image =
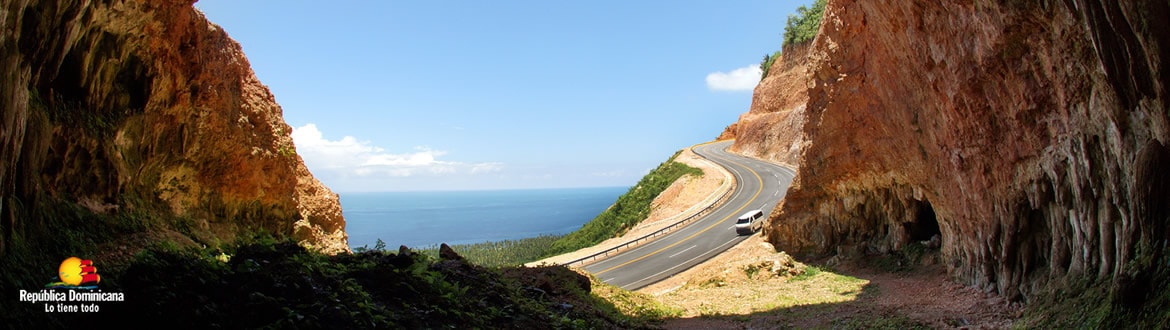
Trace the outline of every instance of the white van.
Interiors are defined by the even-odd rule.
[[[748,235],[754,233],[762,227],[763,220],[761,219],[763,215],[762,210],[757,209],[748,212],[739,217],[735,226],[737,234],[742,235]]]

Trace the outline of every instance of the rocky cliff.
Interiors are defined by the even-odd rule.
[[[741,115],[737,122],[727,127],[718,140],[737,139],[729,149],[732,151],[793,166],[797,164],[800,150],[804,141],[802,129],[805,109],[808,98],[807,90],[809,81],[807,55],[810,48],[809,43],[786,47],[754,90],[752,101],[749,111]]]
[[[1167,99],[1170,10],[1166,1],[1143,0],[1118,2],[1101,0],[940,2],[830,0],[819,33],[809,51],[807,100],[801,120],[791,120],[805,138],[799,154],[799,183],[791,188],[780,212],[773,215],[766,235],[779,249],[822,257],[847,252],[885,253],[940,234],[944,262],[956,280],[1023,301],[1054,280],[1086,277],[1112,282],[1114,294],[1139,297],[1158,285],[1152,276],[1167,271],[1166,252],[1170,215],[1170,116]],[[741,151],[780,160],[793,144],[766,137],[793,128],[773,119],[762,137],[736,133]],[[752,110],[737,125],[742,133],[772,94],[771,74],[757,90]]]
[[[55,205],[76,205],[96,214],[159,214],[186,222],[197,232],[217,240],[230,240],[240,233],[259,229],[290,236],[327,252],[348,251],[338,196],[314,179],[296,153],[281,111],[268,89],[257,80],[238,44],[192,6],[193,0],[56,1],[16,0],[3,2],[0,12],[0,105],[4,113],[0,121],[0,238],[5,246],[50,219],[46,210]]]

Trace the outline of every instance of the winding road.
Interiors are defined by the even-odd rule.
[[[795,174],[791,169],[756,159],[729,153],[725,150],[733,141],[724,141],[694,147],[695,153],[727,169],[734,177],[738,184],[731,197],[720,206],[705,216],[686,226],[656,240],[584,267],[588,271],[608,283],[629,290],[635,290],[670,277],[711,258],[749,237],[736,235],[734,224],[739,216],[750,210],[762,209],[766,216],[784,196]]]

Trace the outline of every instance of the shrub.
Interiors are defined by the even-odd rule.
[[[826,3],[827,0],[815,0],[811,8],[804,6],[797,7],[797,12],[788,16],[784,33],[783,47],[804,43],[815,38],[820,25]]]
[[[815,38],[820,25],[826,3],[826,0],[815,0],[811,8],[804,6],[797,7],[797,12],[788,16],[783,35],[782,48],[807,42]],[[759,66],[762,72],[761,77],[761,81],[767,76],[769,71],[774,62],[781,56],[781,51],[777,51],[771,54],[765,54]]]
[[[761,80],[767,77],[770,68],[773,64],[781,55],[781,51],[776,51],[771,54],[765,54],[759,66],[762,72],[761,76]]]
[[[452,245],[451,248],[470,262],[477,265],[487,267],[515,266],[542,259],[554,242],[564,235],[539,235],[541,236],[519,239],[456,245]],[[439,256],[439,248],[433,246],[421,250],[421,252],[436,258]]]
[[[140,254],[123,274],[110,274],[121,278],[121,286],[106,288],[125,292],[126,301],[102,307],[102,314],[82,315],[79,323],[100,324],[128,321],[130,325],[176,325],[197,328],[400,328],[643,328],[654,319],[627,316],[590,293],[588,279],[562,266],[487,269],[459,260],[438,260],[414,251],[386,252],[380,250],[330,256],[307,250],[291,240],[260,237],[254,242],[228,248],[234,253],[228,258],[220,258],[221,251],[204,248],[152,248]]]

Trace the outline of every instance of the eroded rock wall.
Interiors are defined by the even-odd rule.
[[[330,253],[348,250],[338,197],[312,177],[297,154],[290,135],[291,129],[283,120],[281,109],[266,86],[258,81],[239,45],[192,7],[193,1],[126,0],[122,1],[59,1],[5,0],[0,11],[0,76],[0,105],[4,105],[0,126],[0,223],[6,243],[31,221],[37,221],[37,207],[49,199],[75,203],[98,213],[114,213],[147,208],[162,209],[226,240],[245,230],[262,229],[291,236]]]
[[[799,158],[799,184],[793,186],[766,233],[779,249],[824,257],[848,250],[878,253],[899,249],[911,242],[941,234],[943,260],[955,279],[1022,300],[1053,279],[1081,276],[1115,280],[1131,292],[1147,289],[1149,272],[1164,267],[1170,216],[1170,117],[1166,100],[1170,71],[1165,68],[1170,35],[1170,10],[1166,1],[887,1],[829,0],[819,36],[809,52],[810,83],[803,121],[804,144]],[[773,152],[787,150],[788,144],[767,146]]]
[[[780,57],[776,59],[767,74],[755,88],[750,109],[720,135],[719,140],[737,139],[728,150],[793,166],[797,164],[801,147],[804,142],[802,129],[804,118],[804,111],[807,100],[808,78],[807,55],[810,48],[809,43],[784,48]]]

